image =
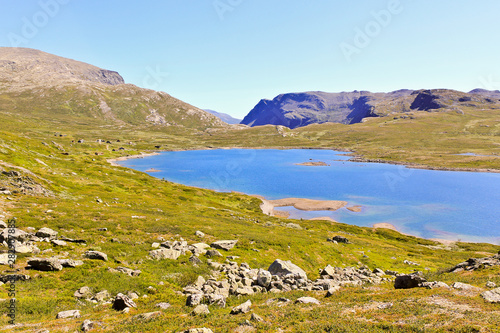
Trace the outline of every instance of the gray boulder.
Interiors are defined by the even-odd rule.
[[[228,251],[230,250],[237,244],[238,240],[220,240],[222,241],[218,241],[214,242],[210,245],[212,248],[225,250]]]
[[[240,305],[233,308],[230,313],[234,315],[237,314],[248,313],[251,309],[252,304],[250,300],[249,300],[244,303],[240,304]]]
[[[58,246],[67,246],[67,242],[66,242],[62,240],[52,239],[51,242],[53,245]]]
[[[424,282],[419,286],[424,287],[429,289],[442,288],[449,288],[449,287],[446,283],[439,281],[435,281],[431,282]]]
[[[500,303],[500,288],[495,288],[497,289],[490,290],[482,293],[481,296],[487,301],[491,303]]]
[[[84,255],[85,258],[96,260],[100,260],[107,261],[108,259],[107,255],[105,253],[97,251],[86,251]]]
[[[103,302],[111,298],[111,294],[106,290],[104,290],[94,295],[91,299],[92,300],[99,302]]]
[[[269,287],[272,281],[272,274],[268,271],[261,269],[260,268],[257,274],[257,284],[262,287],[267,288]]]
[[[67,311],[63,311],[58,313],[56,317],[56,319],[75,318],[79,318],[81,315],[79,310],[69,310]]]
[[[268,271],[273,275],[283,276],[291,274],[299,276],[304,279],[307,279],[307,274],[301,268],[294,264],[290,261],[285,261],[278,259],[277,259],[269,266]]]
[[[151,312],[139,314],[134,316],[132,319],[136,321],[145,321],[153,319],[158,317],[162,315],[162,312],[160,311],[154,311],[156,312]]]
[[[10,239],[11,240],[16,240],[20,242],[24,242],[25,241],[30,237],[29,234],[22,230],[17,228],[15,228],[13,233],[8,233],[10,232],[8,231],[12,229],[4,229],[0,234],[0,243],[4,241],[8,243]]]
[[[294,302],[297,304],[313,304],[320,305],[320,301],[312,297],[300,297]]]
[[[171,305],[170,304],[165,302],[160,302],[162,303],[158,303],[154,306],[156,307],[159,307],[160,309],[165,310],[171,307]]]
[[[160,248],[162,249],[153,250],[149,252],[149,256],[153,259],[155,260],[168,259],[176,260],[180,257],[181,253],[181,251],[165,248]]]
[[[59,271],[63,269],[62,265],[60,264],[58,259],[54,258],[33,258],[29,260],[28,261],[28,265],[32,268],[36,270],[45,271]]]
[[[59,263],[64,267],[73,268],[83,265],[83,261],[79,260],[67,259],[59,259]]]
[[[214,332],[210,329],[206,328],[192,328],[194,329],[189,329],[184,331],[183,333],[212,333]]]
[[[53,239],[57,237],[58,233],[58,232],[53,230],[45,227],[40,229],[34,234],[38,237],[43,238],[48,238]]]
[[[96,328],[97,325],[93,322],[91,320],[85,319],[81,326],[82,327],[80,327],[83,332],[87,332],[95,328]]]
[[[205,254],[206,257],[221,257],[223,256],[219,251],[212,249],[208,250],[207,250]]]
[[[73,296],[79,298],[88,298],[92,296],[92,292],[90,288],[87,286],[83,286],[85,287],[82,287],[76,291],[75,292]]]
[[[206,315],[210,313],[210,312],[207,305],[203,304],[199,304],[193,309],[192,314],[195,315]]]

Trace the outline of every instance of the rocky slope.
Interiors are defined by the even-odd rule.
[[[365,118],[383,116],[393,113],[398,113],[414,111],[461,111],[460,106],[474,106],[484,108],[489,108],[500,105],[499,100],[500,93],[478,89],[474,90],[469,93],[443,89],[436,89],[432,90],[400,90],[387,93],[373,93],[365,91],[343,92],[339,93],[311,92],[282,94],[272,100],[262,99],[243,120],[242,124],[253,126],[265,125],[269,124],[286,126],[290,128],[302,127],[310,124],[332,122],[347,124],[359,123]]]
[[[0,51],[0,111],[22,116],[35,116],[44,121],[81,121],[85,118],[97,125],[167,126],[172,126],[203,129],[214,127],[227,127],[225,123],[218,118],[200,109],[179,100],[165,93],[141,88],[124,82],[123,78],[116,72],[99,68],[95,66],[31,49],[2,47]]]

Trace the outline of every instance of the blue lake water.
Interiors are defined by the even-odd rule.
[[[121,165],[142,171],[153,168],[161,171],[149,174],[177,183],[220,191],[238,191],[250,194],[258,194],[270,199],[293,197],[328,200],[346,200],[350,205],[363,205],[362,211],[357,213],[344,208],[334,212],[305,212],[290,208],[279,208],[291,212],[291,218],[307,218],[329,216],[340,222],[362,226],[371,226],[376,223],[384,222],[393,224],[399,231],[426,238],[439,238],[452,240],[479,241],[500,244],[500,174],[492,173],[442,171],[411,169],[398,165],[371,163],[348,162],[349,157],[345,153],[326,150],[293,149],[289,150],[257,149],[220,149],[214,150],[164,152],[159,155],[119,162]],[[330,166],[304,166],[295,164],[321,160]]]

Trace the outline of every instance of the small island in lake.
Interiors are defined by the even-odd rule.
[[[320,161],[316,162],[311,162],[297,163],[294,165],[309,166],[330,166],[330,165],[324,162]]]

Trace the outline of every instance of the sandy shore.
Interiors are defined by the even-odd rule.
[[[307,166],[330,166],[330,165],[324,162],[320,161],[318,162],[311,162],[297,163],[294,165]]]
[[[317,200],[298,198],[287,198],[276,200],[267,200],[260,198],[263,202],[260,206],[264,214],[272,216],[277,216],[274,207],[288,207],[290,206],[300,210],[309,211],[320,211],[325,210],[334,211],[344,207],[348,204],[344,201],[328,200]]]
[[[377,223],[373,225],[374,230],[375,229],[382,228],[393,230],[399,232],[395,226],[389,223]]]
[[[353,212],[361,212],[362,210],[362,206],[358,205],[354,205],[356,206],[347,207],[347,209]]]
[[[107,162],[114,166],[122,166],[118,164],[116,162],[120,161],[124,161],[129,159],[142,158],[149,156],[153,156],[158,155],[160,154],[158,152],[154,152],[152,153],[142,153],[137,155],[123,156],[118,158],[108,159]]]

